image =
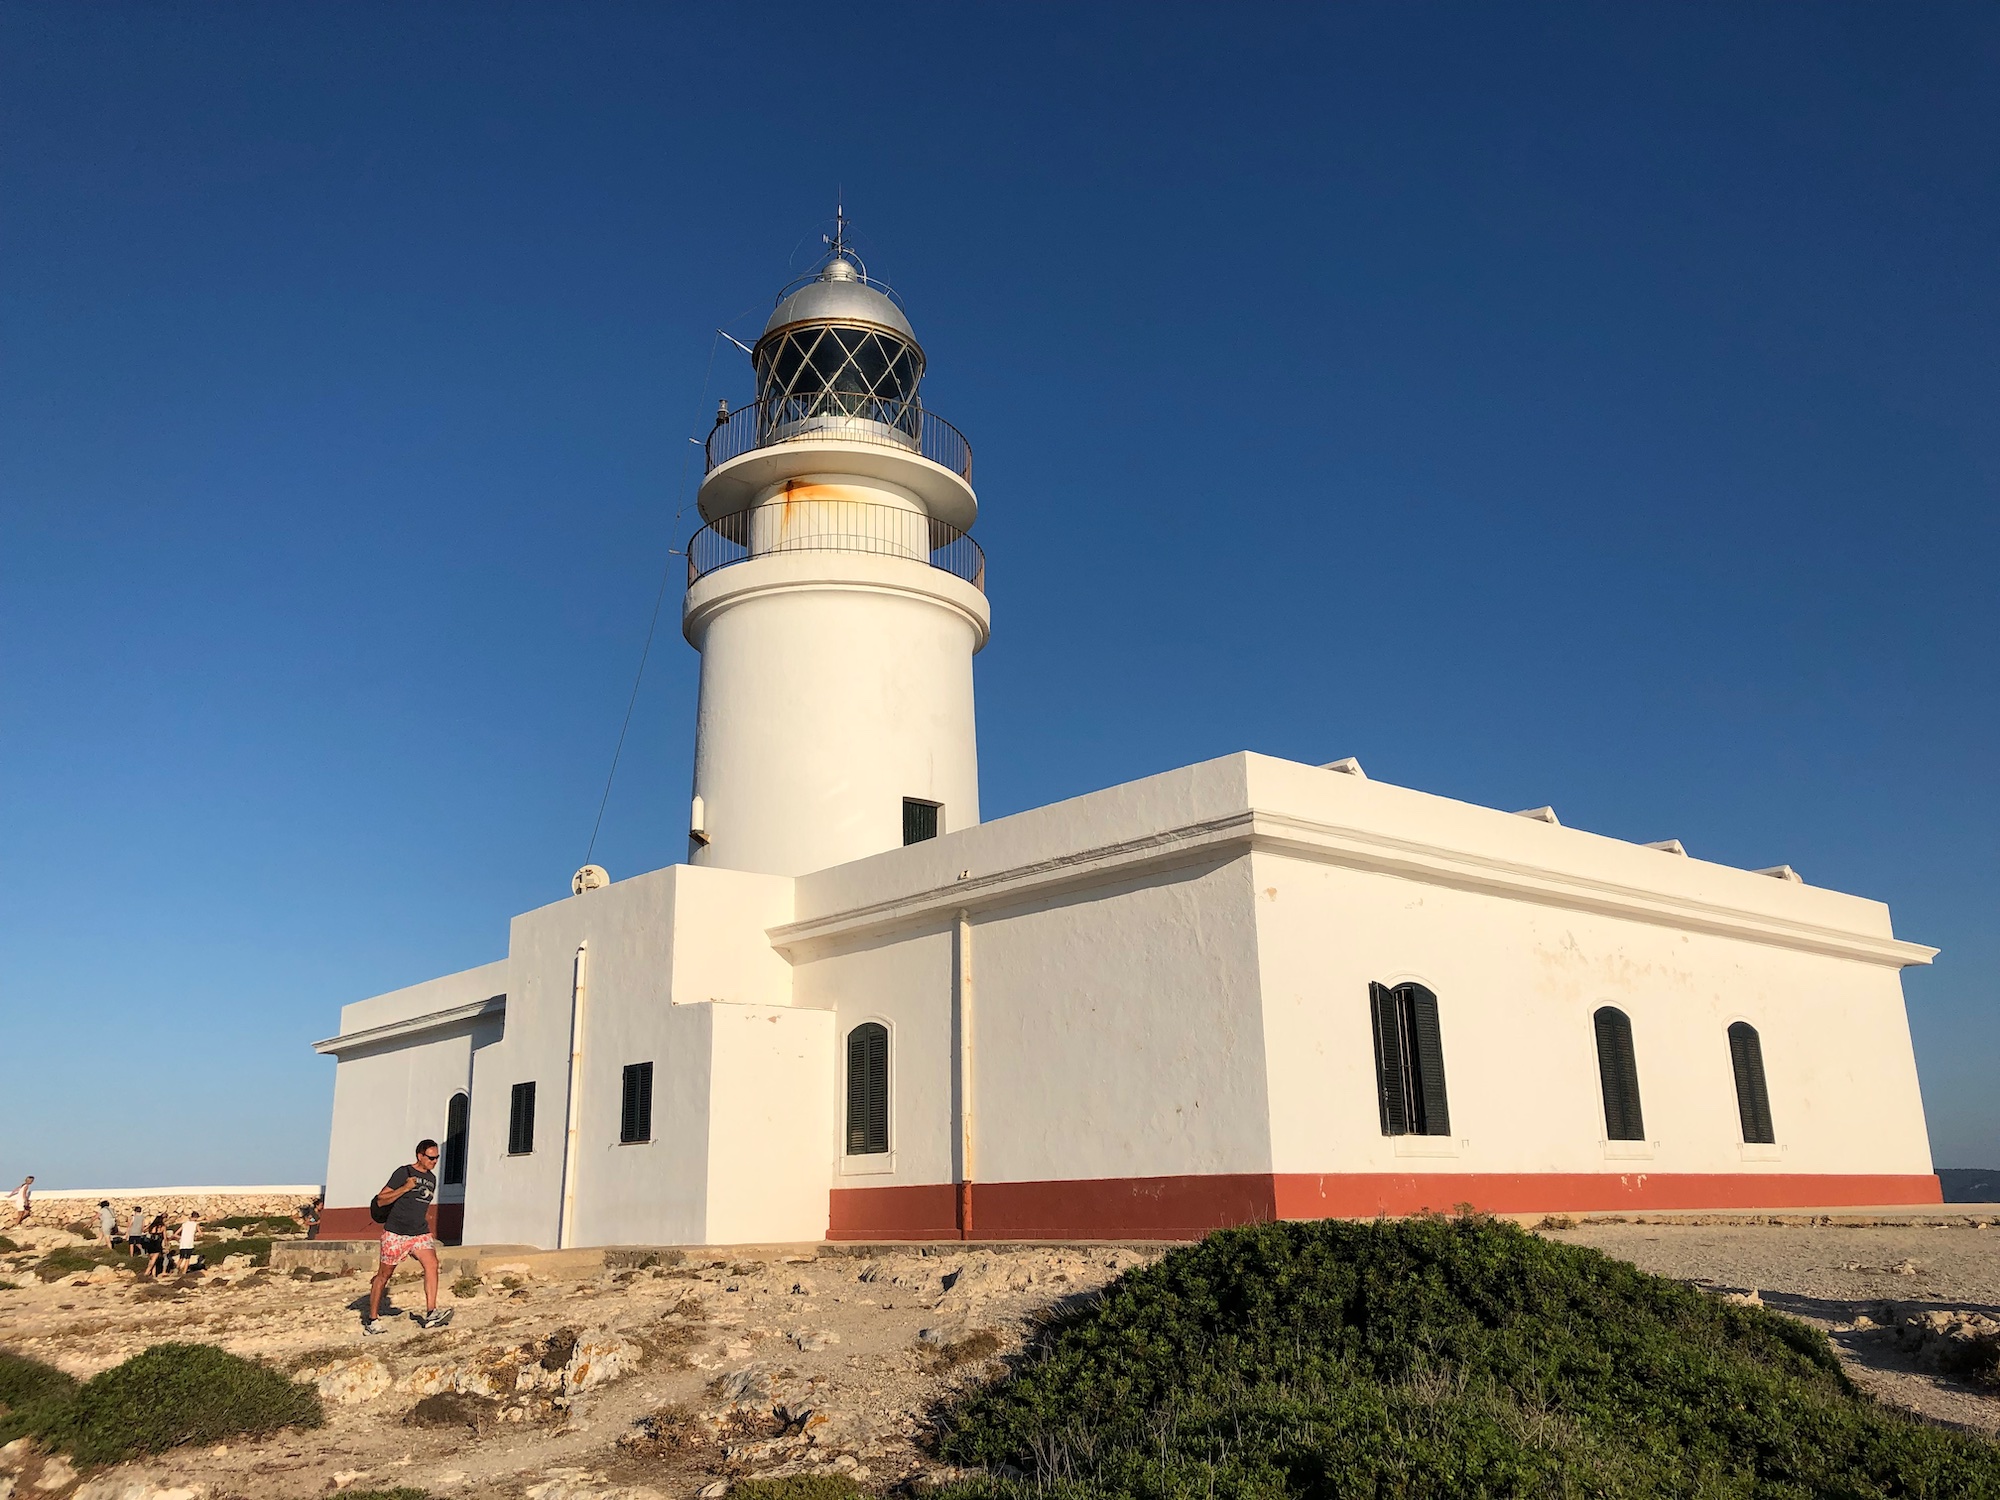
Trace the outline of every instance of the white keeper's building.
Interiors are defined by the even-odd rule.
[[[1899,972],[1936,952],[1896,938],[1884,904],[1806,885],[1787,866],[1752,873],[1560,826],[1551,811],[1500,812],[1369,779],[1354,761],[1314,767],[1243,752],[984,824],[979,817],[972,662],[991,629],[968,443],[918,399],[925,358],[903,310],[838,241],[819,272],[782,295],[753,353],[756,399],[717,418],[690,556],[682,629],[702,660],[688,862],[614,883],[589,866],[566,899],[516,917],[496,962],[349,1005],[319,1051],[337,1059],[324,1237],[375,1234],[365,1204],[421,1135],[444,1141],[438,1230],[452,1240],[561,1246],[881,1239],[1182,1237],[1245,1220],[1477,1207],[1495,1211],[1819,1207],[1938,1202]]]

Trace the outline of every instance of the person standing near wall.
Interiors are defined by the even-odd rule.
[[[371,1285],[367,1318],[363,1325],[365,1334],[387,1333],[379,1320],[380,1301],[397,1265],[406,1257],[414,1257],[424,1272],[426,1312],[420,1321],[424,1328],[439,1328],[450,1320],[451,1312],[437,1309],[439,1271],[428,1211],[436,1196],[437,1181],[434,1173],[439,1154],[437,1142],[428,1138],[418,1143],[413,1164],[397,1168],[373,1200],[370,1213],[383,1227],[378,1267]]]
[[[100,1200],[97,1213],[99,1229],[105,1245],[109,1247],[116,1239],[116,1216],[109,1200]]]
[[[31,1215],[32,1186],[35,1180],[31,1173],[23,1181],[9,1196],[17,1214],[14,1227],[24,1224]]]

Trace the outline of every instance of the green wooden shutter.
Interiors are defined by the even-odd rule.
[[[1746,1143],[1771,1144],[1775,1141],[1759,1035],[1755,1028],[1744,1022],[1736,1022],[1729,1027],[1728,1034],[1743,1139]]]
[[[446,1127],[442,1158],[441,1182],[446,1185],[461,1185],[465,1182],[467,1137],[469,1118],[469,1098],[464,1092],[453,1094],[448,1104]]]
[[[510,1100],[509,1141],[508,1149],[510,1154],[526,1154],[533,1150],[534,1137],[536,1084],[532,1082],[518,1083],[513,1086]]]
[[[636,1143],[652,1139],[651,1119],[653,1063],[649,1062],[626,1065],[623,1070],[620,1143]]]
[[[1399,987],[1406,1000],[1412,1067],[1420,1109],[1413,1125],[1413,1132],[1435,1136],[1451,1135],[1437,1002],[1436,996],[1424,986],[1411,984]]]
[[[888,1151],[888,1032],[881,1024],[870,1022],[852,1029],[848,1038],[847,1121],[847,1154],[878,1154]]]
[[[1381,1130],[1385,1137],[1409,1133],[1408,1104],[1404,1087],[1405,1066],[1399,1003],[1395,994],[1382,984],[1370,983],[1371,1026],[1374,1042]]]
[[[1636,1069],[1635,1053],[1629,1019],[1623,1012],[1613,1007],[1602,1007],[1593,1016],[1596,1038],[1607,1135],[1610,1140],[1643,1140],[1645,1136]]]

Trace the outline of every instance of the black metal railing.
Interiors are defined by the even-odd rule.
[[[719,420],[705,441],[705,473],[746,453],[790,441],[832,438],[903,449],[936,463],[970,483],[972,472],[971,445],[953,425],[909,400],[843,391],[821,391],[752,401]]]
[[[687,548],[688,584],[721,568],[766,556],[814,552],[840,552],[905,558],[937,568],[984,590],[985,562],[981,548],[967,534],[925,514],[879,503],[832,499],[775,502],[727,515],[695,532]]]

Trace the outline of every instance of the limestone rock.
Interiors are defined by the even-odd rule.
[[[150,1479],[142,1475],[123,1474],[113,1471],[88,1481],[75,1492],[70,1500],[201,1500],[208,1492],[207,1486],[200,1484],[171,1484]]]
[[[460,1371],[456,1365],[428,1361],[413,1368],[394,1383],[398,1391],[419,1397],[462,1389],[458,1383]]]
[[[33,1443],[30,1438],[22,1437],[14,1440],[0,1447],[0,1471],[14,1472],[24,1465],[32,1453]]]
[[[365,1403],[383,1394],[394,1385],[394,1377],[382,1360],[372,1355],[362,1355],[301,1373],[312,1380],[323,1400],[342,1406]]]
[[[580,1335],[563,1372],[563,1388],[571,1392],[586,1390],[614,1381],[636,1369],[643,1359],[643,1351],[636,1342],[606,1330],[596,1330]]]
[[[56,1454],[45,1461],[40,1474],[35,1481],[35,1489],[46,1492],[59,1490],[75,1482],[78,1474],[67,1458]]]

